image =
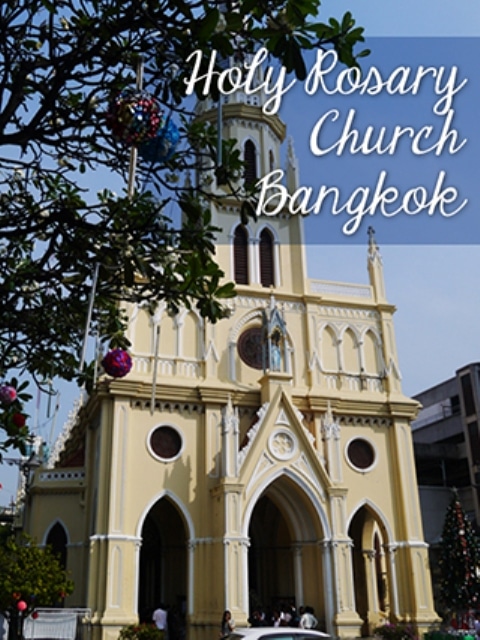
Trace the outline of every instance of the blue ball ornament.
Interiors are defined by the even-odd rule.
[[[139,148],[139,155],[145,160],[151,163],[164,162],[168,161],[174,154],[179,141],[180,135],[178,128],[170,118],[162,119],[162,120],[156,136],[141,144]]]

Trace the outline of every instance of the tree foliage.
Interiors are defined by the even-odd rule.
[[[440,589],[441,597],[446,607],[457,612],[463,612],[472,609],[478,609],[480,602],[480,542],[473,530],[472,525],[464,511],[455,491],[446,513],[442,535],[440,559],[441,579]]]
[[[58,559],[50,547],[38,547],[30,537],[24,536],[18,541],[12,535],[0,548],[0,611],[8,618],[14,618],[20,609],[25,616],[36,607],[52,606],[60,602],[73,591],[73,583],[68,578]],[[18,606],[20,602],[27,604],[25,609]]]
[[[3,316],[0,325],[0,379],[7,380],[12,370],[33,376],[40,386],[55,376],[82,382],[91,377],[92,367],[79,370],[84,332],[95,264],[99,270],[90,331],[115,346],[128,346],[124,337],[125,321],[119,301],[129,301],[152,306],[154,301],[166,300],[174,313],[181,305],[196,307],[203,316],[214,322],[224,315],[222,300],[235,294],[214,259],[215,230],[211,225],[208,200],[219,195],[205,192],[184,180],[184,176],[216,160],[216,129],[195,122],[190,102],[185,101],[185,79],[192,72],[186,58],[199,49],[206,69],[213,48],[222,59],[234,55],[239,60],[263,45],[272,58],[302,79],[305,75],[304,51],[321,47],[335,47],[342,63],[356,65],[354,46],[364,38],[349,12],[341,20],[317,21],[321,0],[243,0],[232,5],[222,0],[167,0],[135,2],[116,0],[3,0],[0,9],[0,304]],[[136,171],[136,185],[149,184],[150,189],[115,193],[112,184],[127,184],[131,150],[115,138],[107,125],[108,104],[123,88],[136,86],[138,63],[142,60],[144,83],[168,113],[180,123],[181,142],[178,152],[160,168],[141,161]],[[224,142],[221,180],[234,182],[241,172],[240,157],[231,141]],[[181,229],[165,211],[181,210],[185,223]],[[100,174],[106,187],[95,195],[89,185]]]

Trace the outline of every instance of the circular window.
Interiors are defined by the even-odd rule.
[[[182,438],[178,431],[172,427],[168,426],[157,427],[150,435],[149,444],[151,451],[158,457],[164,460],[171,460],[177,457],[181,451],[182,447]]]
[[[375,461],[375,451],[370,442],[361,438],[356,438],[349,443],[347,447],[347,456],[349,461],[354,467],[363,471],[364,470],[371,468]]]
[[[286,430],[281,429],[274,432],[270,437],[268,443],[270,451],[275,457],[281,460],[287,460],[293,457],[297,450],[297,441],[293,434]]]
[[[238,341],[237,347],[240,358],[242,359],[244,363],[253,368],[261,370],[263,369],[263,354],[262,331],[262,327],[253,327],[243,332]]]

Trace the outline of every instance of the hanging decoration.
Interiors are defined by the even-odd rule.
[[[125,144],[139,145],[151,139],[155,138],[162,122],[163,111],[158,100],[148,92],[138,89],[126,89],[110,102],[106,118],[107,124],[115,137]]]
[[[7,406],[11,404],[16,400],[17,396],[17,391],[13,386],[9,385],[0,385],[0,403],[1,403]]]
[[[169,116],[167,118],[162,118],[159,128],[155,137],[150,138],[139,146],[139,155],[145,160],[151,163],[166,162],[172,157],[176,150],[179,141],[180,135],[178,128]]]
[[[17,412],[12,415],[12,421],[13,425],[19,429],[20,429],[25,426],[26,422],[26,416],[22,413]]]
[[[119,348],[111,350],[106,354],[101,363],[106,373],[115,378],[120,378],[126,376],[130,371],[132,367],[132,360],[128,352]]]

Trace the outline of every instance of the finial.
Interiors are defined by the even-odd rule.
[[[289,161],[292,166],[296,167],[297,161],[296,155],[295,153],[294,144],[292,136],[288,136],[287,141],[287,157]]]
[[[275,297],[274,296],[272,291],[270,294],[270,310],[271,312],[275,309],[276,305]]]
[[[367,230],[367,231],[369,238],[369,244],[370,246],[376,244],[375,237],[375,231],[373,227],[371,226],[369,226]]]
[[[375,237],[375,231],[373,227],[369,226],[367,230],[368,236],[369,236],[368,247],[369,260],[372,262],[377,261],[382,262],[381,257],[380,251]]]
[[[332,409],[330,400],[328,400],[327,405],[327,410],[324,416],[324,423],[329,426],[330,425],[334,422]]]

